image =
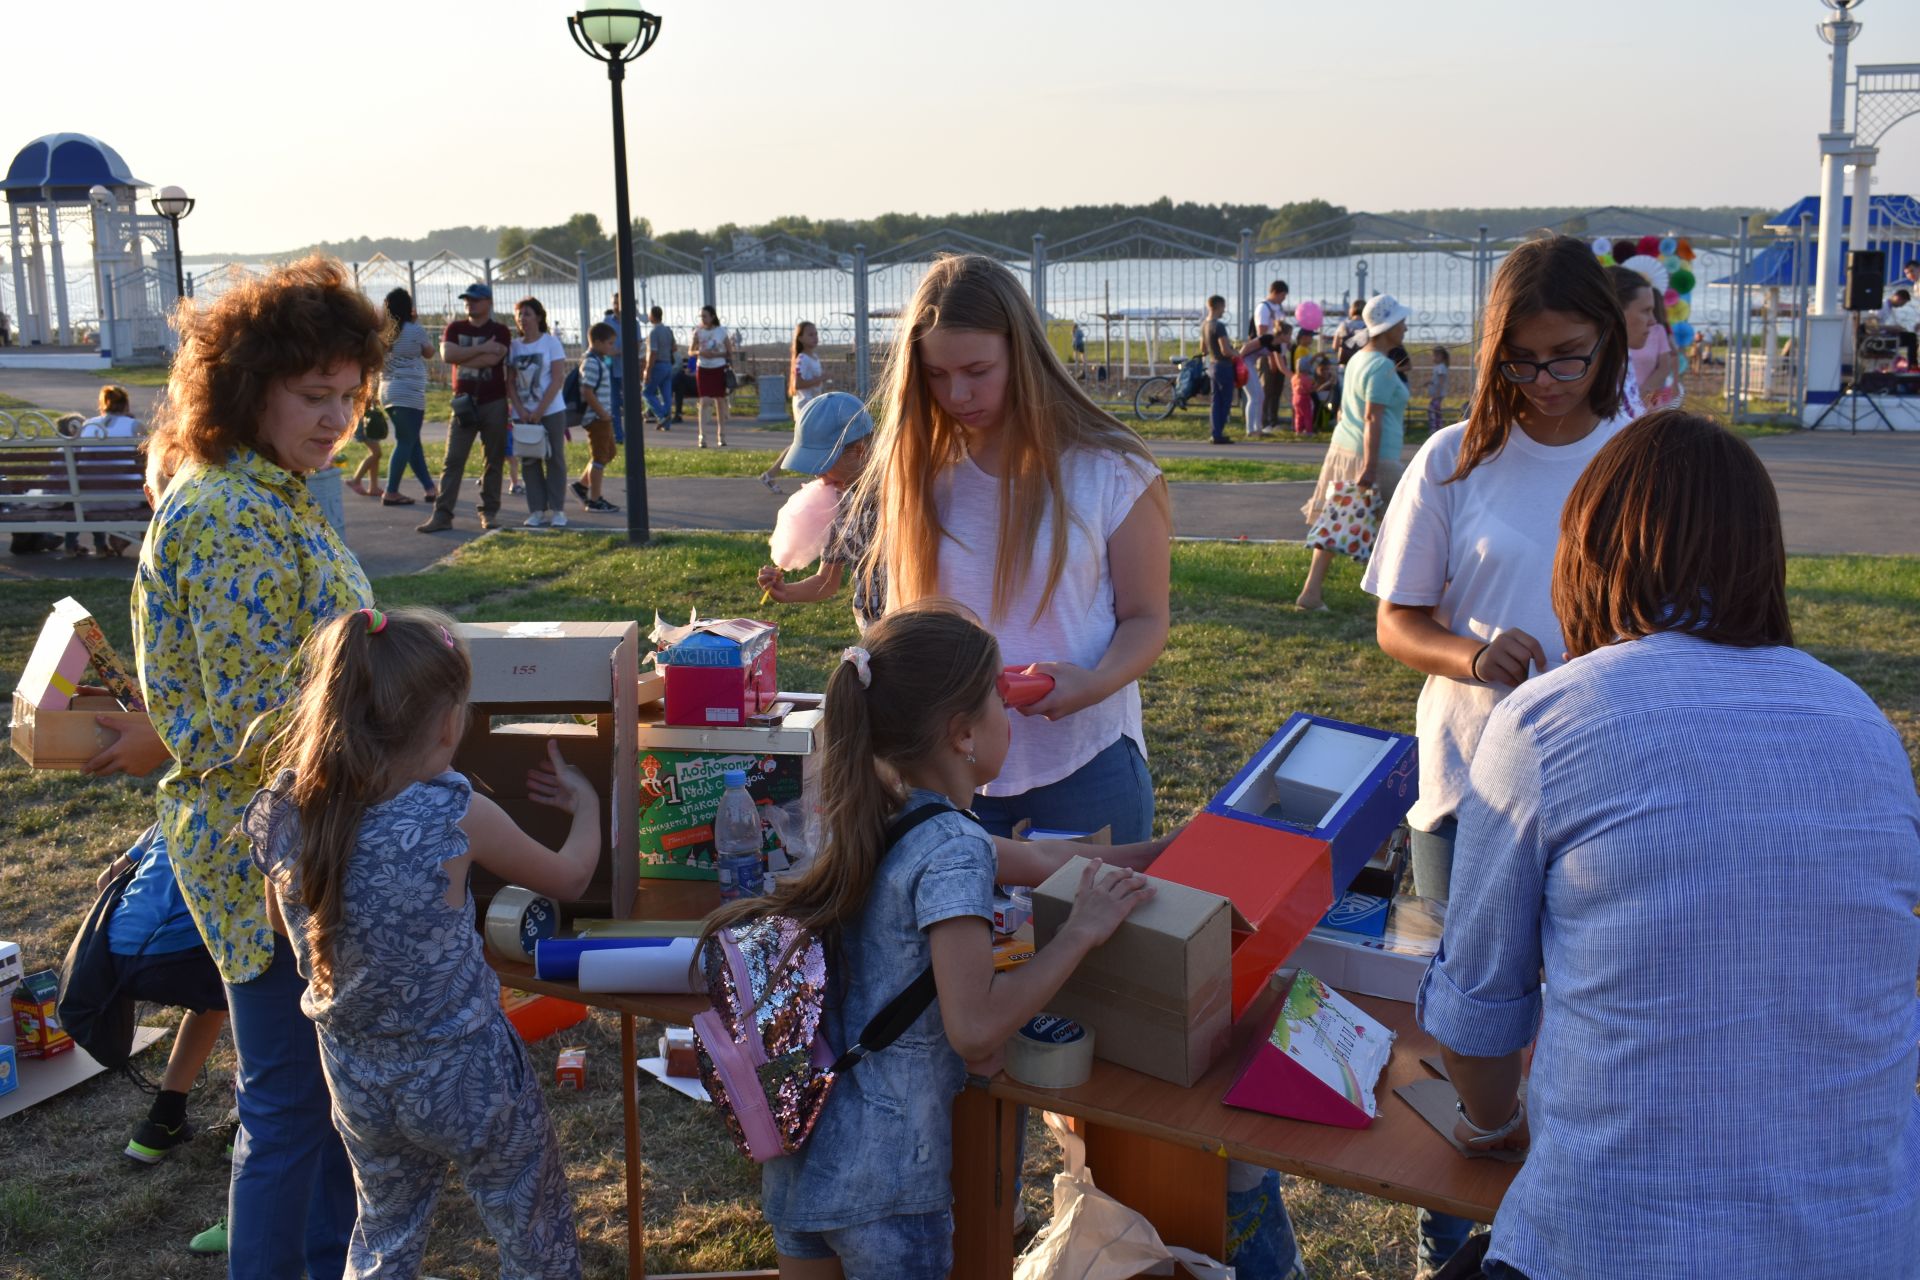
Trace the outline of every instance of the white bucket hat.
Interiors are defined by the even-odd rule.
[[[1411,308],[1402,304],[1392,295],[1383,293],[1370,299],[1364,309],[1362,319],[1369,337],[1375,337],[1411,317]]]

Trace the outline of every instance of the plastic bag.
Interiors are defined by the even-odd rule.
[[[1307,547],[1349,556],[1361,564],[1368,561],[1378,529],[1380,516],[1379,489],[1364,487],[1353,481],[1330,481],[1327,486],[1326,500],[1318,517],[1306,540]]]
[[[1085,1163],[1085,1140],[1070,1131],[1059,1116],[1046,1112],[1045,1122],[1063,1147],[1067,1171],[1055,1176],[1053,1219],[1017,1258],[1013,1280],[1125,1280],[1143,1274],[1173,1275],[1175,1261],[1197,1280],[1234,1280],[1234,1269],[1193,1251],[1166,1246],[1150,1223],[1139,1213],[1097,1189]]]

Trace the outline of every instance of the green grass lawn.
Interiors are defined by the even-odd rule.
[[[1287,607],[1303,576],[1307,555],[1297,548],[1183,543],[1173,547],[1173,624],[1167,651],[1142,684],[1162,827],[1193,811],[1294,709],[1409,731],[1421,678],[1380,654],[1355,565],[1338,563],[1326,588],[1331,613],[1303,615]],[[100,1275],[206,1278],[217,1265],[186,1256],[186,1238],[224,1213],[227,1162],[217,1136],[197,1141],[155,1170],[133,1171],[117,1155],[147,1100],[123,1080],[99,1078],[0,1127],[0,1257],[33,1260],[25,1269],[0,1273],[60,1279]],[[595,534],[560,539],[510,533],[485,538],[431,571],[375,584],[384,604],[428,604],[470,620],[628,619],[700,609],[710,617],[760,612],[753,576],[765,549],[757,535],[664,535],[643,551]],[[29,970],[57,964],[93,896],[94,874],[152,818],[152,784],[28,772],[8,751],[0,761],[0,786],[11,799],[0,811],[0,930],[21,944]],[[734,1154],[709,1111],[649,1084],[642,1087],[650,1268],[661,1272],[772,1266],[771,1240],[757,1213],[757,1172]],[[1792,615],[1801,646],[1855,680],[1888,712],[1917,763],[1920,757],[1920,558],[1798,557],[1789,565]],[[605,1016],[531,1048],[536,1070],[549,1075],[562,1042],[589,1048],[590,1089],[548,1095],[567,1158],[589,1276],[623,1274],[617,1023]],[[1286,1194],[1315,1276],[1409,1275],[1412,1271],[1413,1211],[1298,1179]],[[77,589],[118,645],[129,643],[123,585],[22,581],[0,591],[0,680],[22,666],[49,604]],[[777,610],[784,687],[818,688],[853,631],[846,599]],[[490,1273],[494,1255],[477,1218],[451,1178],[435,1221],[426,1271],[444,1276]],[[215,1126],[228,1107],[233,1058],[223,1042],[191,1104],[196,1126]],[[1026,1205],[1037,1218],[1048,1212],[1052,1146],[1037,1136],[1030,1141]]]

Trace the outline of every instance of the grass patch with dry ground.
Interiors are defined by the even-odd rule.
[[[1174,547],[1173,628],[1167,653],[1143,683],[1162,825],[1199,806],[1292,709],[1409,730],[1420,678],[1379,653],[1355,566],[1337,565],[1326,590],[1332,613],[1307,615],[1288,609],[1307,562],[1297,547],[1179,544]],[[55,1280],[106,1275],[207,1278],[221,1265],[186,1254],[187,1237],[224,1213],[227,1164],[218,1136],[203,1136],[155,1170],[133,1169],[118,1154],[148,1100],[122,1079],[101,1077],[0,1126],[0,1277]],[[510,533],[485,537],[436,570],[377,583],[383,602],[429,604],[471,620],[647,618],[697,605],[712,617],[755,611],[763,540],[753,535],[667,535],[640,552],[611,537],[546,538]],[[9,802],[0,811],[0,930],[21,944],[30,969],[57,964],[92,898],[94,874],[151,820],[152,784],[29,772],[6,752],[0,778]],[[737,1156],[706,1109],[650,1084],[641,1086],[650,1270],[674,1271],[771,1266],[772,1241],[757,1211],[757,1172]],[[1796,558],[1789,569],[1793,618],[1801,645],[1861,684],[1891,716],[1917,761],[1920,747],[1920,560],[1861,557]],[[603,1015],[531,1049],[536,1069],[548,1076],[561,1043],[589,1048],[590,1089],[548,1093],[569,1166],[589,1277],[625,1274],[616,1021]],[[1401,1206],[1295,1179],[1286,1193],[1315,1276],[1401,1276],[1412,1273],[1413,1212]],[[781,609],[783,683],[817,689],[853,627],[846,601]],[[441,1275],[490,1274],[495,1253],[469,1203],[450,1177],[434,1224],[426,1271]],[[48,606],[75,584],[19,583],[0,588],[0,677],[20,670]],[[196,1126],[216,1126],[229,1106],[233,1056],[224,1038],[190,1107]],[[1030,1142],[1026,1204],[1036,1219],[1048,1213],[1054,1148],[1037,1134]],[[117,644],[129,643],[119,586],[81,589]],[[142,1064],[157,1074],[159,1053]]]

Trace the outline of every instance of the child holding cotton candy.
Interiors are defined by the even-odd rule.
[[[771,563],[758,571],[758,582],[767,598],[783,603],[810,603],[831,599],[839,590],[848,567],[859,563],[872,539],[876,514],[871,504],[854,505],[853,487],[865,466],[873,423],[862,401],[845,392],[825,392],[806,401],[796,417],[793,441],[777,468],[818,476],[789,498],[778,515],[769,545]],[[857,580],[853,605],[856,623],[863,632],[884,610],[884,590],[878,583]],[[818,561],[819,568],[811,577],[789,582],[784,575]]]

